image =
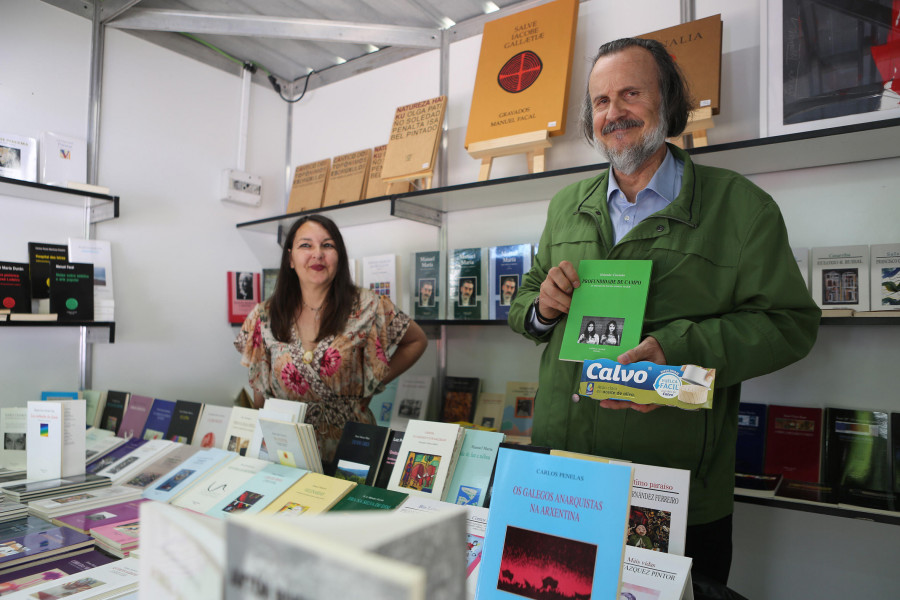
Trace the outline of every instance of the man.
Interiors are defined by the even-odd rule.
[[[601,46],[589,77],[584,110],[584,134],[606,154],[612,169],[563,189],[551,202],[538,254],[509,312],[510,327],[535,341],[548,343],[541,358],[533,431],[534,444],[691,470],[686,554],[694,559],[693,572],[726,584],[731,561],[731,524],[737,417],[741,381],[775,371],[805,356],[815,341],[820,313],[812,300],[793,259],[782,217],[772,198],[742,176],[732,172],[695,165],[687,153],[663,141],[683,132],[691,106],[680,72],[662,45],[652,40],[624,39]],[[695,411],[609,400],[597,402],[577,396],[581,364],[557,360],[572,292],[579,284],[576,268],[582,259],[651,259],[653,264],[641,344],[617,357],[622,365],[643,360],[670,365],[695,364],[718,370],[712,409]]]
[[[464,280],[460,283],[459,296],[459,306],[474,306],[474,299],[472,298],[474,291],[474,283],[470,280]]]
[[[419,298],[419,305],[424,307],[433,306],[434,301],[433,296],[433,282],[430,280],[423,280],[420,287]]]
[[[517,281],[516,276],[507,276],[502,278],[501,285],[501,292],[500,305],[505,306],[510,306],[515,295],[517,290]]]

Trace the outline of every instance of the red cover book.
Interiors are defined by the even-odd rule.
[[[769,405],[766,438],[765,472],[769,474],[783,474],[785,479],[808,482],[820,482],[823,410],[819,408],[773,405]]]
[[[256,272],[238,271],[228,271],[227,276],[228,308],[228,317],[229,323],[242,324],[257,303],[261,302],[260,283],[260,274]]]

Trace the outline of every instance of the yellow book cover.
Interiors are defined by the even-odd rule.
[[[317,209],[321,207],[331,166],[331,159],[329,158],[296,167],[288,204],[288,213]]]
[[[339,479],[310,471],[264,509],[259,514],[275,514],[288,517],[321,513],[329,510],[351,490],[356,486],[355,482]]]
[[[365,198],[368,199],[381,197],[387,195],[390,183],[382,180],[382,168],[387,147],[387,144],[376,146],[373,150],[371,162],[366,185]],[[407,193],[410,189],[410,182],[395,182],[392,190],[396,193]]]
[[[548,130],[550,136],[564,135],[578,11],[578,0],[558,0],[490,22],[485,24],[465,142],[467,149],[470,144],[530,132]]]
[[[712,16],[641,35],[636,37],[656,40],[663,44],[684,73],[696,104],[695,108],[711,107],[714,115],[719,113],[721,73],[722,25],[721,14]]]
[[[382,178],[387,180],[426,174],[434,171],[434,163],[442,131],[443,117],[447,99],[445,95],[396,108],[390,137],[382,166]]]
[[[332,159],[332,164],[322,206],[329,206],[358,201],[365,197],[365,189],[372,153],[371,148],[337,156]]]

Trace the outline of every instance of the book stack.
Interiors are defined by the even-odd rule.
[[[141,491],[136,489],[128,488],[121,486],[112,486],[93,490],[83,491],[61,496],[30,501],[27,506],[28,513],[32,515],[48,521],[63,515],[90,509],[94,509],[109,505],[136,499],[141,497]]]
[[[51,519],[51,523],[61,527],[66,527],[87,535],[95,528],[111,524],[118,524],[137,519],[140,504],[148,500],[140,498],[119,503],[102,506],[64,515]]]
[[[32,501],[41,499],[68,495],[77,492],[111,486],[110,478],[93,474],[84,474],[64,478],[20,483],[3,488],[4,497],[9,500],[26,504]]]
[[[21,503],[11,501],[3,498],[0,502],[0,523],[11,521],[23,518],[28,515],[28,506]]]
[[[91,551],[94,546],[94,540],[88,535],[70,530],[64,527],[51,527],[44,530],[31,532],[4,540],[2,545],[3,551],[0,555],[0,576],[5,578],[8,573],[40,563],[51,559],[69,557]]]
[[[140,526],[139,519],[137,517],[121,522],[113,523],[91,528],[90,535],[95,539],[97,547],[119,558],[124,558],[128,556],[139,547],[139,536]]]
[[[126,558],[69,575],[32,586],[28,591],[28,598],[52,599],[70,597],[74,600],[100,599],[107,600],[125,597],[136,592],[138,585],[138,561],[134,558]]]
[[[116,560],[116,559],[95,549],[84,553],[69,557],[51,559],[46,562],[17,569],[4,577],[3,589],[18,592],[22,592],[31,587],[105,565]]]

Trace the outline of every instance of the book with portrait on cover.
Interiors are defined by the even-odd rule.
[[[552,589],[562,597],[616,598],[619,592],[631,495],[632,470],[630,466],[533,453],[526,453],[502,448],[499,453],[477,587],[477,597],[481,600],[492,600],[512,597],[540,598],[540,590]]]
[[[440,251],[415,252],[413,256],[413,278],[412,285],[413,295],[412,299],[413,309],[413,316],[415,320],[428,319],[439,319],[442,315],[443,297],[441,258]]]
[[[524,275],[531,269],[532,249],[532,244],[518,244],[516,245],[495,246],[488,249],[488,257],[489,273],[488,277],[489,293],[489,319],[507,320],[511,303],[516,296]]]
[[[242,324],[253,309],[261,300],[260,281],[259,272],[239,271],[227,271],[228,322],[234,324]]]
[[[652,260],[582,260],[578,266],[579,285],[573,293],[559,356],[560,360],[583,361],[603,358],[614,359],[634,347],[640,342],[650,280]]]
[[[484,318],[485,280],[484,266],[486,262],[484,258],[485,252],[483,248],[463,248],[452,250],[449,259],[448,274],[449,304],[453,306],[452,319],[469,319],[478,320]]]

